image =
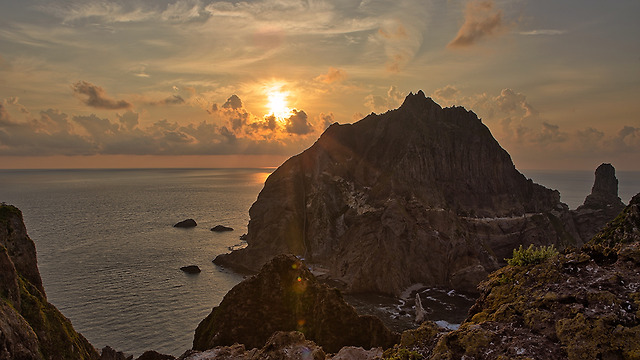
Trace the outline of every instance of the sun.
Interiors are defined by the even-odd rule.
[[[292,110],[288,106],[288,102],[287,100],[290,92],[282,90],[282,85],[274,85],[267,90],[267,97],[268,101],[267,108],[270,110],[268,115],[272,115],[281,120],[290,117],[292,114]]]

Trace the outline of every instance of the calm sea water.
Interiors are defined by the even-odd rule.
[[[40,270],[49,300],[71,320],[77,330],[98,348],[109,345],[126,353],[138,355],[149,349],[178,356],[191,347],[195,327],[242,277],[215,266],[211,261],[218,254],[228,252],[228,247],[240,243],[239,236],[244,233],[249,219],[248,212],[271,169],[146,170],[56,170],[0,171],[0,201],[16,205],[22,210],[28,232],[36,244]],[[187,229],[172,228],[174,223],[192,217],[198,224],[197,228]],[[179,267],[192,264],[197,265],[203,270],[199,275],[184,274]],[[210,228],[218,224],[234,227],[235,232],[211,233]]]
[[[249,219],[248,212],[272,169],[145,169],[141,170],[0,170],[0,201],[18,206],[23,212],[28,231],[37,246],[39,266],[49,301],[56,305],[97,348],[108,345],[135,356],[149,349],[178,356],[191,346],[195,327],[242,277],[213,265],[211,260],[217,255],[228,251],[228,247],[239,243],[239,236],[244,233]],[[525,175],[537,182],[560,191],[564,202],[573,209],[582,203],[595,179],[592,171],[576,172],[524,171]],[[640,172],[618,172],[621,197],[626,204],[634,193],[640,192]],[[198,227],[191,229],[178,229],[171,226],[187,217],[198,221]],[[203,270],[197,275],[184,274],[179,267],[194,264]],[[214,233],[208,229],[219,224],[234,227],[234,232]],[[423,294],[425,305],[438,294]],[[380,302],[380,307],[397,306],[383,303],[389,299]]]

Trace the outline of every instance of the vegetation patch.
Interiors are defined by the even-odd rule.
[[[549,246],[545,246],[535,247],[532,243],[528,248],[524,248],[521,244],[518,249],[514,249],[512,258],[506,259],[508,265],[515,266],[524,266],[536,264],[539,264],[548,259],[559,254],[558,253],[553,244]]]

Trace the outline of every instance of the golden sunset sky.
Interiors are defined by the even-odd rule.
[[[38,0],[0,0],[0,168],[199,167],[242,167],[275,166],[311,145],[331,122],[352,123],[372,112],[379,113],[398,107],[408,93],[422,90],[442,106],[462,105],[479,115],[520,169],[594,169],[602,162],[612,163],[618,170],[640,170],[640,0],[515,0],[503,1],[407,0],[391,1],[369,0],[258,0],[236,1],[190,0]]]

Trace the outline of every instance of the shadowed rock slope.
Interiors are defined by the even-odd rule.
[[[27,234],[20,210],[12,206],[3,204],[0,207],[0,359],[4,360],[25,359],[100,359],[99,354],[85,338],[74,330],[69,320],[60,313],[52,304],[48,303],[37,266],[35,246]]]
[[[213,262],[239,269],[255,271],[270,258],[281,253],[293,253],[326,270],[327,276],[344,284],[344,290],[355,292],[373,291],[398,295],[405,288],[414,283],[471,291],[490,272],[499,268],[514,248],[522,244],[555,245],[559,248],[583,243],[567,206],[559,201],[559,193],[534,183],[516,170],[507,152],[501,148],[488,129],[475,114],[460,107],[442,108],[420,92],[408,95],[400,108],[380,115],[371,114],[355,124],[331,125],[314,145],[302,153],[289,159],[270,176],[250,211],[246,248],[218,256]]]
[[[640,257],[640,194],[637,194],[617,218],[610,223],[581,249],[557,255],[537,265],[507,266],[491,274],[488,279],[480,284],[481,295],[470,311],[467,319],[458,330],[446,334],[433,329],[433,325],[426,324],[420,329],[403,333],[404,344],[386,352],[387,358],[404,353],[420,354],[426,359],[459,359],[463,358],[488,359],[640,359]]]
[[[380,320],[372,316],[361,316],[356,313],[355,309],[346,303],[338,291],[318,282],[302,262],[292,255],[279,255],[266,264],[258,274],[241,282],[228,292],[222,301],[198,326],[195,333],[193,348],[197,350],[205,350],[220,346],[228,346],[238,342],[249,348],[261,348],[273,333],[280,331],[301,331],[306,338],[315,342],[328,352],[337,352],[344,346],[361,346],[365,348],[391,346],[398,341],[398,335],[387,329]]]

